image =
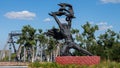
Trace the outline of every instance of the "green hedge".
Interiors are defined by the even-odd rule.
[[[120,68],[120,63],[108,61],[102,61],[100,64],[96,65],[86,66],[88,65],[73,65],[75,64],[67,65],[62,65],[55,63],[50,63],[46,62],[42,63],[38,62],[31,63],[29,64],[29,68]]]

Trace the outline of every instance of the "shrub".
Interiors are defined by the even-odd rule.
[[[50,63],[46,62],[42,63],[38,62],[30,63],[29,66],[31,68],[119,68],[120,67],[120,63],[116,62],[108,61],[102,61],[100,64],[96,65],[89,65],[91,66],[83,65],[78,65],[72,64],[66,65],[62,65],[55,63],[53,63],[51,62],[52,63],[48,62]]]

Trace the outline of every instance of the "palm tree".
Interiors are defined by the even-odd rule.
[[[20,48],[21,47],[21,45],[24,45],[27,51],[27,49],[33,50],[33,47],[35,45],[36,42],[35,42],[35,32],[37,31],[29,25],[26,26],[23,26],[23,28],[22,28],[22,34],[18,40],[17,43],[21,44],[20,45],[18,49],[18,52],[20,52],[20,50],[19,49],[22,49]],[[34,53],[34,51],[32,51]],[[18,54],[20,54],[18,53]]]
[[[53,39],[55,38],[49,37],[49,41],[47,49],[48,54],[49,54],[51,61],[53,61],[54,54],[53,53],[56,48],[57,40]]]
[[[48,39],[43,32],[42,29],[39,29],[39,33],[37,37],[39,42],[40,42],[40,45],[39,45],[41,49],[41,54],[40,52],[41,56],[41,63],[43,60],[43,51],[45,46],[44,45],[48,43]]]

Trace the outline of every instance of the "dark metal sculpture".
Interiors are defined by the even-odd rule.
[[[52,37],[58,40],[64,39],[65,40],[65,44],[61,50],[61,54],[62,56],[66,56],[70,55],[69,50],[71,48],[73,48],[81,52],[81,53],[85,53],[84,54],[92,56],[92,54],[86,50],[80,47],[79,46],[79,45],[75,43],[72,36],[70,31],[71,27],[71,22],[73,18],[75,18],[72,6],[69,4],[65,3],[64,3],[57,4],[61,7],[60,8],[57,12],[52,12],[48,14],[53,17],[57,23],[59,27],[59,29],[54,28],[50,30],[47,31],[49,32],[45,33],[49,36],[54,36]],[[59,19],[58,20],[58,16],[63,16],[63,14],[66,18],[64,19],[68,22],[66,23],[61,23]]]

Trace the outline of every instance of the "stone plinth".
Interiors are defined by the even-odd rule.
[[[73,64],[86,65],[93,65],[101,63],[100,62],[100,56],[60,56],[55,58],[56,62],[56,63],[61,64]]]

